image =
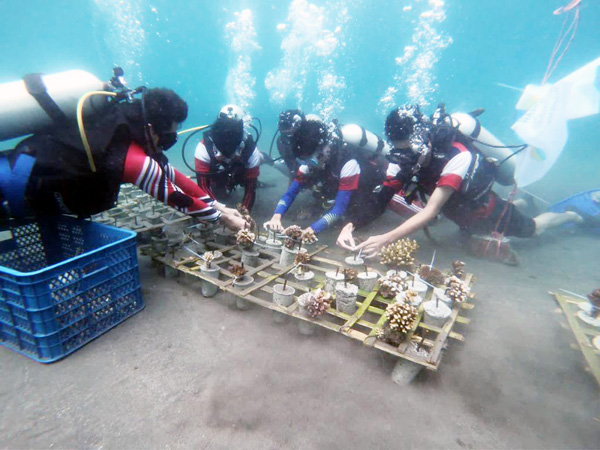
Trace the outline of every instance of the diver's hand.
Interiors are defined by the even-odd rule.
[[[243,218],[243,216],[237,209],[225,207],[227,206],[218,202],[215,202],[214,207],[216,209],[222,213],[225,214],[232,216],[237,216],[235,217]]]
[[[281,222],[281,214],[274,214],[272,218],[268,221],[263,224],[264,228],[271,231],[278,232],[282,232],[284,229]]]
[[[368,259],[377,256],[382,247],[390,243],[390,237],[386,234],[382,234],[384,235],[371,236],[364,242],[355,247],[354,250],[362,250],[362,257]]]
[[[233,214],[222,213],[221,218],[221,222],[230,229],[234,231],[237,231],[245,228],[249,225],[246,220]]]
[[[353,251],[355,250],[356,244],[353,235],[354,227],[352,223],[348,223],[343,227],[338,236],[336,243],[338,246],[346,250]]]

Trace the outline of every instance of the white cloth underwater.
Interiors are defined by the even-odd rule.
[[[546,85],[542,87],[528,85],[518,103],[516,109],[527,110],[523,116],[511,127],[529,147],[518,155],[515,179],[521,188],[541,179],[549,171],[560,155],[567,141],[568,135],[567,121],[599,113],[600,109],[599,71],[600,65],[600,57],[552,85]]]

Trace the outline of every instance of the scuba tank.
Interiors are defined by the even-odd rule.
[[[78,101],[83,95],[91,91],[102,91],[107,89],[107,84],[90,73],[80,70],[73,70],[49,75],[34,74],[26,75],[22,80],[0,84],[0,140],[5,140],[42,131],[57,124],[75,121]],[[100,97],[96,96],[88,101],[83,111],[84,115],[88,114],[106,103],[106,97]]]
[[[516,166],[516,158],[511,158],[513,152],[510,147],[506,146],[491,133],[481,126],[480,122],[475,115],[464,113],[451,113],[453,127],[458,127],[458,131],[472,142],[481,153],[488,158],[492,158],[498,162],[496,177],[496,182],[502,185],[507,186],[514,184],[514,174]]]
[[[350,124],[346,125],[343,125],[339,131],[343,141],[356,147],[376,153],[380,153],[384,156],[388,154],[390,149],[387,143],[373,133],[358,125],[354,124]]]

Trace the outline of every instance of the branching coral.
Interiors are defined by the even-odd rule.
[[[455,276],[451,276],[448,280],[446,284],[446,289],[445,294],[452,300],[458,302],[465,302],[469,297],[470,288],[459,278]]]
[[[409,304],[411,304],[416,303],[419,296],[418,292],[408,289],[410,290],[405,291],[404,297],[404,301]]]
[[[299,265],[306,264],[311,261],[310,260],[311,258],[307,251],[304,251],[297,253],[294,259],[294,264]]]
[[[435,268],[428,265],[422,265],[419,269],[418,273],[420,276],[422,278],[429,283],[436,286],[443,285],[446,283],[446,276],[439,270]]]
[[[291,250],[295,247],[296,243],[292,238],[287,237],[284,241],[283,243],[284,247]]]
[[[245,221],[249,224],[249,229],[254,232],[258,231],[257,230],[257,226],[256,223],[253,218],[252,218],[248,209],[240,203],[241,204],[238,204],[236,209],[239,211]]]
[[[294,240],[299,240],[302,236],[302,228],[296,225],[292,225],[292,226],[287,227],[283,232],[284,235]]]
[[[248,229],[243,229],[238,231],[236,235],[236,240],[237,244],[241,247],[248,248],[253,246],[256,238],[256,235]]]
[[[211,267],[211,264],[215,257],[214,253],[210,251],[206,251],[202,256],[202,259],[204,262],[207,269]]]
[[[352,281],[356,279],[358,274],[358,273],[356,270],[348,268],[347,268],[343,270],[344,278],[347,281]]]
[[[379,254],[382,264],[397,265],[402,265],[406,266],[414,264],[414,254],[419,247],[416,241],[404,238],[382,248]]]
[[[314,231],[310,228],[309,228],[304,231],[303,231],[301,235],[302,243],[305,244],[311,244],[317,241],[318,240]]]
[[[302,251],[298,253],[297,253],[294,259],[294,264],[298,266],[297,270],[298,274],[303,274],[305,270],[305,269],[304,265],[309,263],[311,258],[307,251]]]
[[[452,263],[452,268],[453,274],[457,277],[461,279],[464,279],[465,273],[464,269],[465,263],[459,260],[454,260]]]
[[[303,308],[313,318],[323,315],[331,305],[332,298],[331,294],[326,292],[321,289],[317,289],[317,290],[303,294],[298,297],[298,302],[301,308]]]
[[[243,265],[234,264],[229,267],[229,270],[236,279],[240,279],[240,278],[244,277],[247,272]]]
[[[379,292],[383,297],[388,299],[393,298],[399,293],[406,289],[407,285],[407,279],[398,273],[393,275],[381,277],[379,280],[380,287]]]
[[[416,308],[406,303],[396,302],[391,304],[386,308],[385,315],[388,320],[389,328],[402,334],[408,333],[412,328],[414,322],[417,317],[418,313]]]

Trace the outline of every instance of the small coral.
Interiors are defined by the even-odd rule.
[[[409,304],[416,302],[416,301],[419,296],[418,292],[408,289],[410,290],[405,291],[404,297],[404,301]]]
[[[404,334],[408,333],[412,328],[414,322],[417,317],[418,313],[416,308],[406,303],[396,302],[391,304],[386,308],[385,315],[387,317],[389,326],[391,330]]]
[[[254,232],[258,231],[257,230],[257,226],[256,223],[251,216],[249,210],[244,206],[240,203],[239,203],[236,208],[249,225],[249,229]]]
[[[310,256],[307,251],[302,251],[297,254],[296,255],[294,259],[294,264],[297,265],[297,272],[298,274],[302,274],[306,271],[304,266],[310,262]]]
[[[382,264],[397,265],[402,265],[406,266],[414,264],[414,254],[419,247],[416,241],[404,238],[382,248],[379,254]]]
[[[299,265],[301,265],[309,263],[311,258],[307,251],[302,251],[295,255],[294,264]]]
[[[343,272],[345,280],[348,281],[352,281],[356,279],[357,278],[358,272],[355,270],[354,269],[346,268]]]
[[[202,256],[202,260],[204,261],[206,268],[210,268],[211,266],[212,261],[215,259],[215,256],[213,252],[209,251],[206,251]]]
[[[420,277],[429,283],[436,286],[443,285],[446,283],[446,276],[439,270],[435,268],[428,265],[422,265],[419,269],[418,273]]]
[[[459,260],[454,260],[452,263],[452,268],[453,274],[457,277],[461,279],[464,279],[465,273],[464,269],[465,263]]]
[[[256,238],[256,235],[248,229],[243,229],[238,231],[236,235],[236,240],[237,244],[241,247],[246,247],[244,248],[252,247]]]
[[[247,272],[243,265],[234,264],[229,267],[229,270],[236,279],[242,278]]]
[[[283,243],[284,247],[289,249],[291,250],[295,247],[296,243],[294,240],[288,237],[289,238],[285,238]]]
[[[317,241],[318,240],[314,231],[310,228],[309,228],[304,231],[303,230],[301,237],[303,245],[304,244],[311,244]]]
[[[587,297],[594,308],[596,308],[597,309],[593,310],[591,315],[597,319],[600,319],[600,288],[593,290]]]
[[[295,241],[297,241],[301,239],[302,235],[302,228],[296,225],[292,225],[287,228],[283,231],[283,233],[286,237],[290,238]]]
[[[318,289],[311,292],[308,292],[298,297],[298,302],[301,308],[308,312],[311,317],[314,318],[318,317],[324,314],[331,305],[332,297],[330,293],[326,292],[321,289]]]
[[[446,289],[445,293],[447,297],[454,301],[458,302],[462,302],[466,301],[469,297],[470,290],[463,280],[455,276],[451,276],[448,280],[446,284]]]
[[[399,293],[406,289],[407,285],[407,278],[402,276],[400,272],[394,275],[381,277],[379,280],[380,287],[379,292],[383,297],[388,299],[393,298]]]

